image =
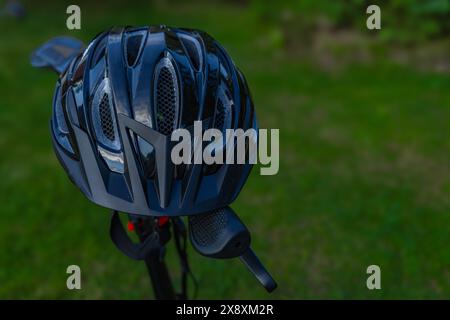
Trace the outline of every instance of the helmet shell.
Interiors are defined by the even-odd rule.
[[[176,29],[163,26],[149,26],[140,28],[122,27],[112,28],[96,36],[79,56],[73,60],[57,82],[53,102],[51,129],[55,153],[73,183],[94,203],[114,210],[135,214],[158,216],[190,215],[209,211],[229,205],[238,195],[252,168],[251,164],[188,164],[174,165],[170,158],[172,148],[171,133],[179,127],[192,131],[194,121],[202,121],[203,129],[216,128],[220,130],[257,128],[256,118],[250,93],[245,79],[221,45],[205,32],[188,29]]]

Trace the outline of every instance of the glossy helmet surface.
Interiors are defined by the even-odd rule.
[[[251,170],[252,164],[173,164],[170,155],[174,142],[169,141],[172,131],[178,128],[192,129],[195,120],[202,121],[203,129],[216,128],[220,130],[241,128],[245,130],[257,127],[253,104],[245,78],[219,43],[205,32],[188,29],[176,29],[163,26],[151,26],[139,28],[113,28],[98,35],[77,58],[72,61],[65,72],[59,78],[54,95],[51,128],[54,149],[58,158],[72,181],[91,201],[102,206],[126,213],[160,216],[190,215],[205,212],[226,206],[237,197]]]

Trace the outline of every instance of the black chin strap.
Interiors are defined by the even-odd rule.
[[[181,299],[187,299],[187,279],[189,275],[192,280],[194,286],[194,290],[193,299],[197,297],[198,284],[196,279],[192,273],[189,264],[187,254],[187,233],[186,228],[181,218],[177,217],[172,219],[173,223],[173,231],[175,243],[177,251],[179,258],[181,270]]]
[[[145,258],[151,251],[160,249],[159,238],[158,233],[152,232],[144,241],[140,243],[136,243],[131,240],[124,228],[117,211],[113,211],[110,224],[110,237],[112,241],[120,251],[130,258],[136,260],[144,260]]]
[[[110,226],[110,238],[117,248],[128,257],[135,260],[144,260],[149,254],[155,250],[161,251],[164,247],[164,240],[160,238],[157,229],[153,230],[143,239],[141,239],[141,243],[134,243],[131,239],[124,228],[117,211],[112,211]],[[173,232],[176,248],[180,263],[181,271],[181,292],[177,295],[179,299],[187,299],[187,279],[190,275],[194,285],[194,298],[196,297],[197,293],[198,284],[190,269],[187,254],[187,233],[186,228],[181,218],[177,217],[171,219],[172,222]]]

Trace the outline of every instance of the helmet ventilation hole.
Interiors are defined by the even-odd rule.
[[[213,128],[220,130],[225,136],[226,129],[230,128],[231,122],[231,116],[232,100],[227,96],[227,92],[223,88],[219,88],[215,111],[213,124]],[[216,173],[222,166],[221,164],[212,164],[204,166],[204,174],[208,175]],[[222,143],[227,143],[224,139]],[[225,146],[220,147],[224,148]]]
[[[157,127],[159,132],[165,135],[169,135],[175,129],[177,117],[179,100],[177,80],[174,68],[169,59],[165,58],[159,63],[156,71],[157,73],[155,85],[155,94],[156,116]]]
[[[133,31],[128,33],[127,32],[127,37],[125,49],[125,55],[127,62],[127,66],[131,67],[135,65],[142,50],[142,46],[145,34],[145,31]]]
[[[179,35],[180,39],[192,64],[193,68],[198,71],[200,70],[202,66],[201,47],[198,41],[192,39],[194,38],[183,35]]]
[[[218,91],[218,96],[216,105],[214,123],[214,128],[224,131],[230,126],[231,118],[231,110],[233,103],[231,99],[228,96],[226,89],[220,87]]]
[[[101,126],[104,136],[111,141],[115,141],[115,136],[112,117],[111,113],[111,109],[109,105],[109,98],[107,93],[104,93],[102,99],[101,98],[99,109]]]
[[[92,122],[97,140],[102,146],[112,151],[119,151],[121,147],[119,137],[117,122],[115,116],[111,90],[108,78],[104,78],[99,85],[93,98],[91,103],[92,107]]]
[[[106,53],[106,51],[107,37],[103,37],[97,45],[94,50],[91,62],[90,67],[93,68],[105,57]]]
[[[215,122],[214,127],[220,130],[222,130],[224,126],[224,122],[225,112],[224,106],[221,99],[218,99],[217,104],[216,111]]]

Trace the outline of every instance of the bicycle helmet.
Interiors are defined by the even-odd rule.
[[[194,120],[202,121],[203,129],[216,128],[220,130],[257,128],[257,124],[252,99],[245,79],[221,45],[205,32],[189,29],[171,28],[164,26],[151,26],[139,28],[113,28],[96,36],[81,54],[72,61],[61,75],[55,89],[51,127],[53,144],[56,155],[72,181],[91,201],[104,207],[127,213],[156,216],[168,216],[189,215],[206,212],[227,206],[237,197],[250,172],[252,164],[173,164],[170,157],[172,147],[171,134],[177,128],[193,129]]]

